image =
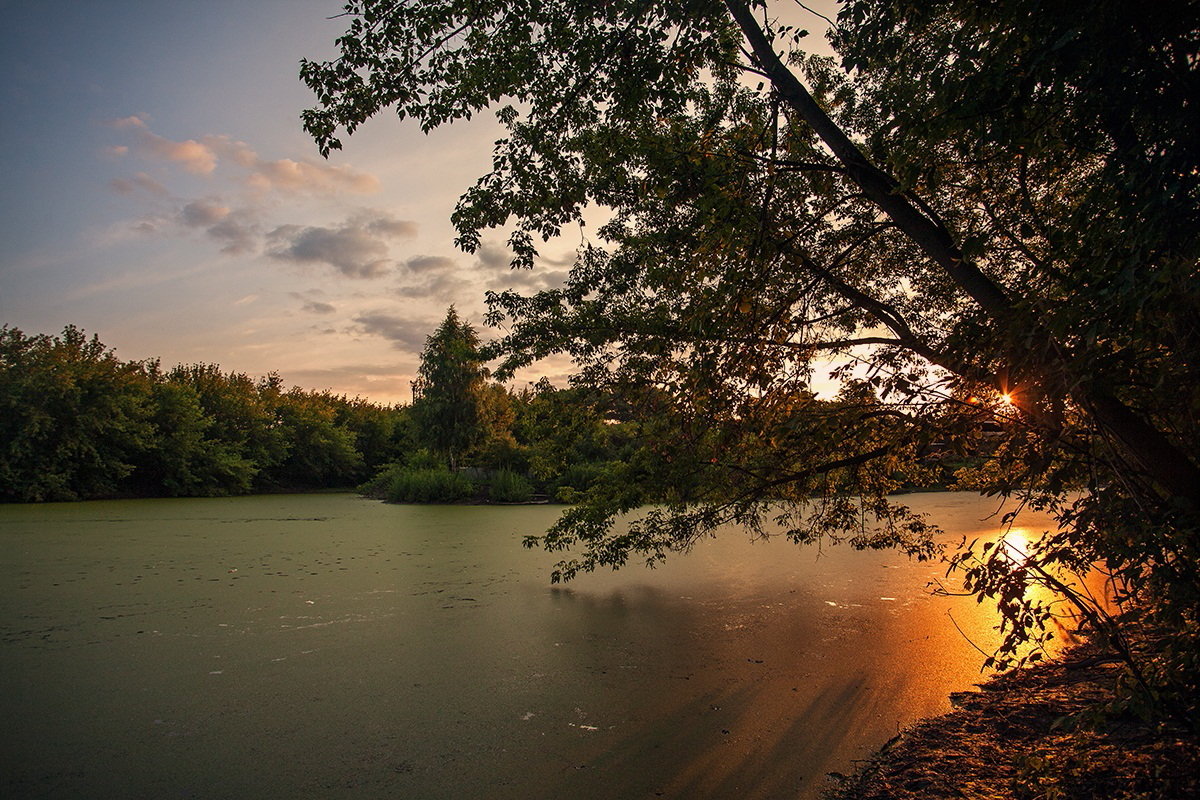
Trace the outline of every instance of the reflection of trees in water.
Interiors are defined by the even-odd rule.
[[[794,601],[762,609],[761,598],[683,596],[641,584],[602,592],[557,588],[550,590],[553,603],[568,612],[553,617],[558,659],[568,659],[593,682],[583,692],[607,703],[604,707],[582,709],[598,728],[595,751],[588,753],[588,770],[565,774],[563,789],[573,796],[638,796],[656,792],[679,797],[792,797],[810,786],[823,784],[824,775],[896,731],[880,721],[893,711],[894,699],[910,690],[916,674],[905,668],[882,674],[870,660],[832,650],[818,603],[810,593],[796,593]],[[604,784],[597,786],[595,770],[603,770]]]
[[[597,730],[583,745],[588,769],[564,771],[563,790],[575,797],[606,796],[748,797],[817,796],[828,771],[842,769],[921,716],[945,711],[946,693],[978,679],[981,656],[969,648],[945,617],[951,608],[973,638],[986,645],[997,621],[995,610],[964,599],[935,598],[924,587],[931,567],[898,557],[835,548],[820,558],[784,543],[746,547],[728,538],[711,544],[738,574],[731,584],[706,561],[695,570],[711,580],[683,580],[677,571],[656,585],[657,574],[628,569],[602,589],[581,588],[588,580],[548,590],[553,605],[562,613],[551,616],[549,632],[559,670],[587,676],[588,684],[564,692],[601,705],[580,707]],[[575,721],[572,708],[561,711],[564,721]],[[762,563],[759,574],[746,561]]]

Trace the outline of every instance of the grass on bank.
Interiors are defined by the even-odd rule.
[[[482,473],[474,480],[461,472],[453,472],[443,467],[409,467],[397,465],[385,470],[359,488],[360,494],[394,503],[445,504],[471,502],[520,503],[528,502],[534,498],[533,486],[524,476],[510,470],[503,469]]]

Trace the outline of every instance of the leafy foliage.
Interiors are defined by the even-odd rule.
[[[148,443],[153,430],[147,417],[150,384],[143,364],[121,362],[93,336],[89,339],[80,329],[68,325],[61,337],[25,337],[18,329],[0,327],[0,464],[0,492],[15,500],[70,500],[114,493],[133,471],[135,454]]]
[[[471,480],[461,473],[453,472],[443,467],[430,469],[396,468],[384,473],[384,492],[387,500],[398,503],[454,503],[473,497],[475,489]]]
[[[0,500],[21,501],[70,500],[132,495],[213,496],[266,490],[353,486],[409,447],[406,409],[391,409],[331,394],[282,389],[278,375],[255,381],[242,373],[224,373],[214,364],[179,365],[164,373],[156,362],[122,362],[96,338],[69,325],[60,336],[27,336],[17,328],[0,327]]]
[[[605,421],[594,399],[546,384],[515,394],[498,383],[485,381],[473,332],[451,309],[449,326],[460,333],[437,352],[465,353],[457,368],[430,368],[427,376],[465,378],[467,413],[439,419],[434,430],[422,428],[429,406],[389,407],[325,392],[285,389],[278,374],[256,379],[209,364],[179,365],[163,372],[157,362],[123,362],[97,339],[69,326],[60,337],[28,336],[14,328],[0,327],[0,445],[0,500],[28,501],[85,499],[118,496],[210,496],[356,485],[368,496],[404,498],[403,502],[453,502],[486,499],[515,503],[553,494],[565,483],[585,490],[609,462],[623,458],[630,445],[624,426]],[[446,453],[419,444],[452,441],[461,468],[448,472]],[[443,386],[427,387],[423,398],[454,396]],[[472,428],[465,433],[452,428],[456,422]],[[406,488],[392,490],[398,479]]]
[[[503,469],[498,471],[492,476],[489,488],[489,497],[496,502],[513,503],[525,502],[531,499],[533,492],[533,488],[529,481],[519,474],[507,469]]]
[[[156,434],[132,476],[141,493],[151,494],[162,493],[173,496],[208,496],[246,493],[250,491],[258,470],[253,461],[245,456],[232,443],[209,437],[216,421],[205,414],[197,392],[190,385],[161,381],[153,384],[151,392],[153,410],[150,421]]]
[[[842,62],[804,54],[804,32],[778,22],[763,2],[541,2],[353,0],[338,59],[301,65],[320,105],[304,113],[305,127],[326,153],[373,115],[390,107],[429,130],[493,106],[509,133],[495,145],[493,169],[464,194],[454,214],[460,246],[473,251],[485,229],[511,224],[515,267],[534,267],[537,237],[554,237],[590,203],[610,209],[612,218],[583,247],[564,287],[529,296],[493,294],[489,322],[510,326],[492,353],[505,356],[502,376],[551,353],[569,353],[578,364],[577,384],[638,408],[643,447],[605,474],[541,541],[553,550],[582,549],[558,574],[623,563],[636,552],[652,562],[730,519],[760,531],[773,515],[793,539],[827,536],[929,554],[928,526],[885,498],[899,483],[916,479],[943,455],[989,458],[961,479],[984,491],[1015,495],[1058,512],[1063,529],[1019,557],[965,552],[956,559],[973,592],[1001,598],[1016,642],[1036,634],[1045,609],[1025,607],[1023,586],[1058,581],[1059,571],[1097,562],[1112,572],[1125,594],[1172,631],[1153,663],[1129,664],[1143,692],[1173,697],[1176,710],[1195,719],[1200,669],[1195,640],[1200,533],[1200,296],[1197,292],[1200,203],[1200,106],[1196,105],[1200,11],[1183,0],[1145,7],[1101,0],[1088,8],[1030,0],[999,4],[849,0],[831,37]],[[833,354],[843,359],[843,391],[836,401],[817,401],[809,392],[815,364]],[[613,520],[656,494],[669,502],[624,528]],[[1119,627],[1081,611],[1120,647]]]
[[[482,436],[481,401],[485,378],[478,346],[478,338],[473,328],[459,318],[452,305],[440,326],[428,337],[422,354],[418,380],[413,385],[414,400],[413,409],[419,440],[431,450],[442,455],[451,470],[456,469],[461,454],[477,443]]]

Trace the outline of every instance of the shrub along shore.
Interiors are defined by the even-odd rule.
[[[393,465],[359,488],[359,492],[369,497],[396,503],[473,503],[524,504],[549,502],[545,495],[535,495],[532,483],[522,475],[508,469],[453,472],[444,468],[416,468]]]

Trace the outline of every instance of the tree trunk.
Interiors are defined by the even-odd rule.
[[[813,129],[843,165],[849,176],[895,225],[955,282],[986,313],[999,323],[1011,325],[1018,314],[1006,292],[966,258],[947,229],[902,192],[896,180],[870,162],[843,130],[828,116],[776,52],[744,0],[725,0],[726,7],[748,40],[755,57],[783,101],[793,108]],[[1161,432],[1107,391],[1086,384],[1074,399],[1089,412],[1097,425],[1110,434],[1159,488],[1164,498],[1182,500],[1192,511],[1200,511],[1200,468]],[[1065,357],[1042,365],[1039,370],[1049,385],[1062,384],[1071,371]],[[1040,326],[1033,319],[1023,321],[1030,331],[1040,331]],[[1038,338],[1053,346],[1052,337],[1042,331]],[[1046,346],[1040,352],[1058,352],[1060,348]]]

